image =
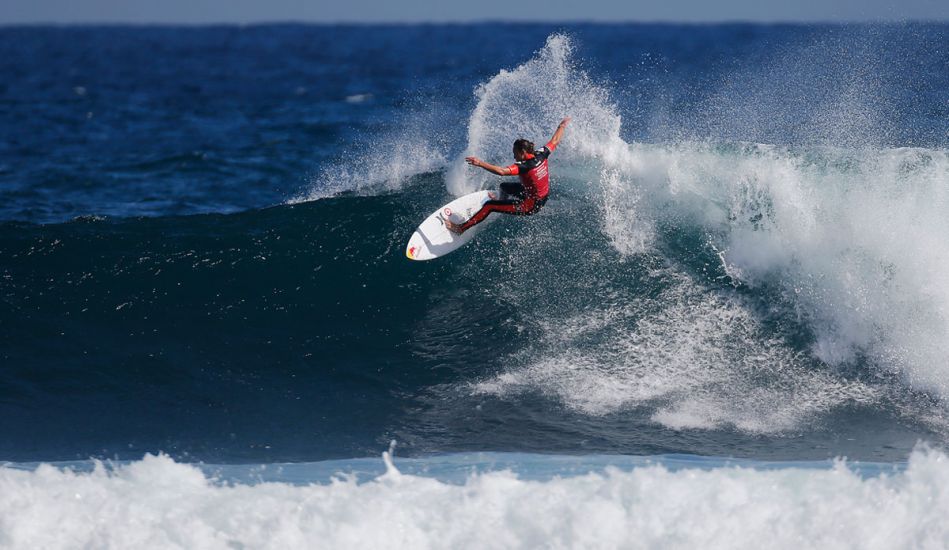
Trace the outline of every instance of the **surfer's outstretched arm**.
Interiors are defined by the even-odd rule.
[[[564,130],[570,121],[572,117],[565,117],[560,123],[557,128],[557,129],[548,143],[547,146],[552,152],[558,145],[563,136]]]
[[[471,165],[482,168],[497,175],[502,176],[511,175],[511,170],[508,168],[497,166],[491,164],[472,156],[466,158],[466,162]]]

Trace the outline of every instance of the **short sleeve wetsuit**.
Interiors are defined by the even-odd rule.
[[[547,201],[549,190],[549,172],[547,159],[556,147],[553,143],[549,143],[531,155],[527,155],[525,159],[507,167],[511,175],[518,175],[520,182],[506,182],[501,184],[502,197],[498,200],[490,200],[484,203],[480,210],[459,226],[460,231],[464,231],[484,220],[492,212],[497,212],[515,215],[531,215],[539,211]]]

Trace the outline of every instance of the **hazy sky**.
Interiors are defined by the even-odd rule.
[[[656,21],[708,22],[721,21],[800,21],[949,20],[949,0],[655,0],[651,1],[593,0],[548,0],[517,3],[505,0],[446,1],[442,0],[96,0],[3,0],[0,6],[0,24],[21,23],[122,22],[149,23],[244,23],[278,21],[324,22],[394,22],[507,20],[528,21]]]

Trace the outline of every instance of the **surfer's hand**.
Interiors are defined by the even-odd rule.
[[[571,121],[571,117],[567,116],[569,117],[565,117],[560,123],[559,126],[562,127],[566,127],[569,122]]]
[[[476,157],[472,156],[471,157],[467,157],[465,160],[469,165],[478,166],[480,167],[482,161]]]

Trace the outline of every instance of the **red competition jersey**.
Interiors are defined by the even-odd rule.
[[[507,167],[511,175],[518,175],[528,195],[538,198],[545,198],[549,192],[549,172],[547,159],[556,147],[552,143],[548,142],[545,146],[524,160],[511,165]]]

